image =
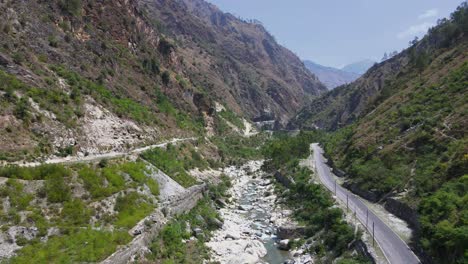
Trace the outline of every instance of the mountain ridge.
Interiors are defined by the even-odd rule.
[[[342,67],[341,70],[347,72],[354,73],[362,75],[363,74],[377,62],[374,61],[369,59],[365,59],[363,60],[351,63]]]
[[[307,71],[300,60],[291,52],[279,45],[262,26],[245,22],[223,12],[204,1],[164,1],[122,0],[105,3],[79,0],[46,2],[26,2],[8,1],[0,3],[2,21],[1,25],[0,71],[4,82],[0,115],[2,122],[0,156],[4,159],[34,159],[44,155],[93,154],[108,149],[119,151],[132,146],[150,144],[170,136],[185,136],[201,133],[216,126],[213,110],[216,102],[226,106],[228,111],[249,119],[261,116],[266,112],[283,125],[302,105],[327,89],[315,76]],[[13,136],[10,130],[21,131]],[[36,41],[25,41],[30,38]]]
[[[357,79],[361,75],[354,73],[345,71],[335,68],[321,65],[309,60],[304,60],[305,66],[314,74],[319,78],[319,80],[325,84],[329,90],[333,89],[337,87],[351,82]]]

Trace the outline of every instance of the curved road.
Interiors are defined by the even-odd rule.
[[[356,216],[365,227],[367,214],[368,212],[368,229],[372,235],[372,226],[374,222],[374,229],[375,239],[378,243],[388,261],[392,264],[412,264],[421,263],[417,257],[403,240],[365,205],[358,197],[339,185],[340,184],[336,184],[336,197],[346,204],[347,198],[350,209],[356,210]],[[325,158],[323,156],[323,151],[317,143],[311,145],[313,152],[313,156],[315,163],[315,167],[321,182],[332,192],[335,192],[335,182],[328,166],[325,162]]]

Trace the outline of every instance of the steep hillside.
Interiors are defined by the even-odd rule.
[[[304,64],[309,71],[317,76],[320,81],[327,86],[328,89],[331,90],[341,85],[350,83],[357,79],[361,75],[359,74],[353,73],[330,67],[323,66],[310,61],[305,60]]]
[[[194,67],[203,72],[202,76],[190,68],[188,72],[190,79],[197,85],[212,87],[207,92],[214,97],[225,100],[237,111],[243,110],[252,117],[258,117],[266,111],[273,112],[279,121],[284,122],[296,112],[297,107],[305,103],[311,95],[317,95],[326,89],[314,75],[310,74],[299,59],[293,53],[276,43],[273,37],[259,23],[249,23],[238,19],[232,15],[223,13],[216,7],[201,0],[193,0],[175,1],[160,0],[156,1],[143,1],[139,2],[149,11],[148,17],[157,17],[159,23],[168,33],[176,39],[187,53],[185,57],[187,64],[192,63],[192,58],[202,51],[202,60],[196,61]]]
[[[101,2],[78,0],[59,0],[55,1],[1,1],[0,6],[0,89],[0,160],[34,159],[46,156],[88,155],[109,151],[119,151],[140,145],[146,145],[168,137],[201,134],[213,129],[213,113],[215,102],[225,106],[228,111],[247,118],[257,117],[264,111],[272,112],[277,119],[283,123],[313,96],[325,90],[324,86],[305,69],[297,57],[277,44],[262,26],[241,21],[202,1],[149,1],[125,0]]]
[[[292,119],[289,125],[291,127],[314,128],[319,128],[329,130],[335,130],[346,125],[350,124],[371,111],[378,105],[393,95],[404,87],[408,82],[414,82],[415,77],[420,77],[422,71],[427,68],[428,64],[433,61],[439,56],[443,56],[447,49],[455,49],[455,56],[459,53],[463,53],[463,47],[466,36],[460,28],[459,32],[452,33],[451,26],[444,26],[449,24],[448,20],[443,22],[424,38],[399,54],[370,68],[366,73],[354,82],[340,87],[324,94],[302,109],[297,116]],[[444,60],[465,59],[462,58],[449,57]],[[428,71],[439,70],[433,68]]]
[[[417,231],[415,243],[427,252],[420,255],[427,261],[437,263],[466,263],[466,242],[468,238],[466,231],[467,196],[468,146],[467,131],[468,85],[468,7],[465,1],[452,15],[450,20],[442,20],[423,39],[395,57],[372,68],[362,77],[352,84],[332,90],[299,114],[295,124],[305,123],[307,127],[316,126],[333,129],[352,123],[324,139],[326,150],[334,162],[335,166],[347,172],[347,186],[355,192],[375,202],[385,202],[388,209],[407,220]]]

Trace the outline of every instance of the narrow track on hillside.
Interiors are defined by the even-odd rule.
[[[32,167],[39,166],[43,164],[59,164],[82,163],[93,162],[105,159],[110,159],[122,157],[130,155],[136,155],[151,149],[157,148],[161,148],[165,147],[169,144],[173,144],[181,142],[197,140],[199,138],[193,137],[188,138],[174,138],[165,142],[161,143],[138,148],[131,150],[123,152],[113,152],[115,151],[104,153],[85,156],[74,156],[62,157],[47,159],[43,161],[27,162],[15,162],[11,163],[1,164],[0,165],[15,165],[23,167]]]

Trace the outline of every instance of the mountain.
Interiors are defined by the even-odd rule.
[[[320,81],[326,85],[329,90],[333,89],[341,85],[349,83],[357,79],[361,75],[352,72],[348,72],[331,67],[326,67],[308,60],[304,60],[304,64],[309,71],[317,76]]]
[[[49,155],[86,154],[100,153],[105,150],[120,150],[157,141],[163,137],[197,134],[211,128],[213,121],[212,110],[217,102],[231,111],[248,119],[261,117],[266,113],[283,124],[314,96],[326,91],[326,87],[304,67],[300,59],[290,51],[279,45],[263,26],[238,19],[201,0],[169,1],[122,0],[101,2],[77,0],[54,1],[9,1],[0,3],[1,16],[0,47],[1,106],[0,111],[0,158],[5,159],[33,159]]]
[[[377,62],[367,59],[365,60],[364,60],[352,63],[347,65],[340,69],[343,71],[357,74],[361,75],[363,74]]]
[[[342,86],[316,99],[299,113],[290,125],[297,128],[338,130],[324,138],[325,148],[334,166],[346,172],[346,187],[374,202],[384,203],[387,209],[406,220],[415,228],[414,245],[422,260],[432,263],[462,263],[466,261],[466,247],[461,246],[467,239],[465,216],[468,212],[464,202],[467,198],[468,144],[467,102],[468,92],[468,5],[466,1],[447,19],[441,20],[424,38],[390,59],[372,67],[361,77],[351,84]]]

